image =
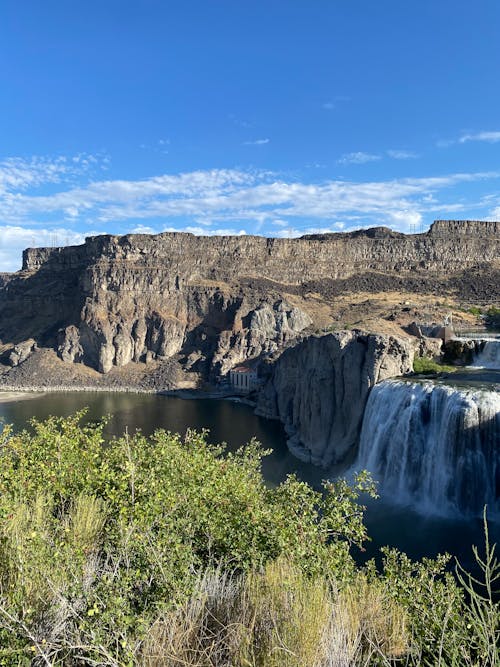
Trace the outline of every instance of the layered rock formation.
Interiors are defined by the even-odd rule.
[[[500,248],[499,223],[437,221],[426,234],[403,235],[381,227],[352,233],[309,236],[298,239],[271,239],[259,237],[199,237],[180,233],[90,237],[80,247],[29,249],[23,253],[23,270],[0,281],[0,337],[4,351],[28,340],[56,350],[62,361],[83,363],[104,373],[133,362],[169,359],[177,355],[184,368],[196,370],[209,380],[223,375],[235,364],[275,353],[302,334],[324,326],[327,311],[341,294],[363,291],[370,293],[399,290],[454,295],[489,294],[500,291]]]
[[[348,331],[318,337],[312,336],[284,351],[272,368],[271,376],[260,393],[257,411],[261,416],[282,420],[288,437],[288,446],[295,455],[304,460],[326,467],[340,460],[357,444],[366,403],[370,389],[377,383],[385,379],[402,375],[412,371],[414,351],[410,341],[389,336],[372,335]]]

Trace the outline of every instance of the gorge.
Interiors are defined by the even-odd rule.
[[[254,397],[257,414],[283,422],[289,448],[296,456],[325,468],[360,453],[359,461],[379,475],[383,485],[418,505],[422,499],[442,508],[444,500],[465,513],[498,501],[498,393],[484,400],[455,388],[390,381],[412,372],[414,355],[440,357],[441,340],[424,336],[412,321],[436,327],[450,310],[465,326],[475,319],[467,309],[500,301],[500,222],[436,221],[427,233],[408,235],[381,228],[289,239],[253,237],[198,237],[181,233],[90,237],[79,247],[26,249],[21,272],[0,276],[0,388],[92,388],[146,391],[185,390],[228,393],[228,370],[244,363],[257,370],[260,382]],[[482,367],[497,368],[498,352],[493,341],[484,341],[475,361]]]

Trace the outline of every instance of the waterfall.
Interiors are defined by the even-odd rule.
[[[490,369],[496,369],[500,370],[500,340],[496,339],[490,339],[492,340],[485,339],[482,343],[481,351],[475,355],[473,367],[476,367]]]
[[[428,513],[448,515],[478,515],[487,503],[489,515],[500,514],[500,395],[494,391],[466,389],[429,383],[415,383],[389,380],[376,385],[370,393],[364,415],[356,469],[368,469],[379,482],[381,492]]]

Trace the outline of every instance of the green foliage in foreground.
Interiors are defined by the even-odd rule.
[[[454,372],[457,370],[456,367],[440,363],[430,358],[426,357],[414,357],[413,368],[414,373],[421,374],[436,374],[444,372]]]
[[[0,458],[0,665],[189,665],[193,667],[325,667],[353,664],[497,665],[498,607],[492,600],[496,563],[487,557],[489,584],[483,597],[467,607],[462,588],[444,570],[446,558],[414,564],[403,555],[388,550],[382,574],[371,563],[364,569],[356,568],[349,549],[366,540],[362,507],[357,502],[359,492],[375,493],[368,475],[361,475],[352,487],[342,480],[327,484],[322,494],[292,476],[273,490],[265,486],[259,467],[264,453],[254,441],[234,455],[207,444],[205,435],[189,431],[185,438],[159,430],[150,439],[138,434],[103,443],[102,424],[81,425],[81,413],[68,419],[50,418],[17,435],[4,429]],[[473,583],[462,573],[464,584]]]

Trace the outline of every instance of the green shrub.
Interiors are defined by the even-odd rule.
[[[492,306],[486,312],[486,325],[493,327],[500,328],[500,308]]]
[[[207,443],[204,433],[187,432],[185,438],[160,430],[148,439],[139,433],[103,443],[103,424],[81,425],[81,413],[67,419],[50,418],[17,435],[4,428],[0,450],[0,665],[94,665],[166,667],[328,667],[344,665],[422,665],[498,667],[499,591],[500,569],[486,532],[486,555],[477,558],[484,575],[484,586],[459,568],[457,580],[446,570],[447,556],[415,563],[395,550],[385,550],[382,573],[372,563],[356,568],[349,548],[366,540],[362,506],[357,502],[360,491],[374,493],[373,483],[365,472],[351,485],[342,480],[326,484],[322,494],[292,476],[276,488],[267,488],[261,474],[262,450],[255,441],[233,455]]]
[[[414,373],[421,374],[437,374],[443,372],[456,372],[456,367],[448,365],[443,364],[432,359],[425,357],[414,357],[413,368]]]
[[[309,577],[332,571],[340,582],[351,577],[355,568],[349,549],[352,544],[360,545],[366,537],[362,509],[356,502],[359,491],[374,492],[369,476],[361,475],[355,488],[340,480],[326,485],[322,494],[291,476],[277,488],[267,488],[260,472],[263,451],[255,441],[235,454],[207,444],[205,434],[189,431],[185,437],[159,430],[148,439],[139,433],[103,443],[102,424],[81,425],[82,412],[67,419],[52,417],[43,422],[33,421],[31,430],[16,434],[4,429],[0,460],[0,546],[1,638],[12,663],[32,651],[43,657],[45,644],[51,647],[51,664],[57,664],[71,645],[92,646],[84,652],[88,660],[119,660],[141,642],[152,618],[190,596],[198,572],[216,563],[237,573],[259,568],[283,555]]]

